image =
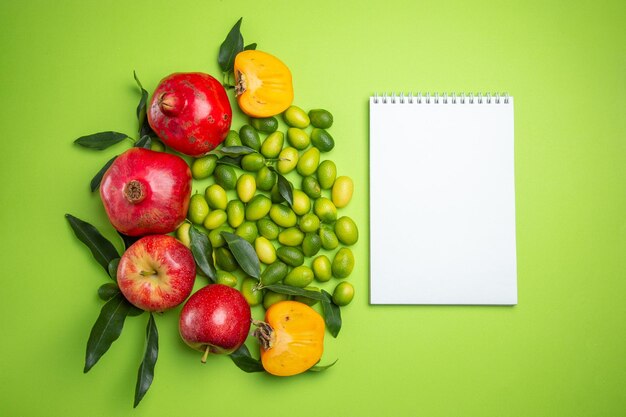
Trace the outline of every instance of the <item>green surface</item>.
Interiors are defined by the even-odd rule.
[[[313,3],[242,1],[238,2],[42,1],[3,2],[0,8],[0,81],[3,161],[0,165],[2,298],[0,305],[0,416],[228,415],[307,416],[619,416],[626,410],[626,302],[626,111],[626,3],[622,1],[424,1],[338,2],[321,0]],[[110,238],[115,238],[97,195],[88,192],[89,179],[109,157],[129,145],[124,143],[99,153],[72,146],[73,138],[103,130],[135,131],[134,110],[139,97],[131,73],[135,69],[148,91],[170,72],[199,70],[218,75],[216,54],[223,37],[241,15],[245,40],[280,57],[293,71],[296,104],[304,108],[326,107],[336,119],[331,131],[338,144],[331,154],[341,173],[355,178],[355,200],[343,211],[358,221],[362,237],[354,249],[358,265],[349,279],[358,291],[353,303],[343,310],[344,326],[337,340],[328,335],[324,363],[340,358],[330,371],[284,379],[240,372],[227,358],[213,357],[202,367],[198,355],[179,340],[176,311],[156,318],[161,340],[155,382],[138,408],[132,411],[135,378],[143,350],[146,316],[128,319],[122,336],[87,376],[82,373],[86,340],[101,305],[95,289],[107,280],[100,267],[73,236],[62,214],[69,212],[94,224]],[[516,173],[519,305],[515,307],[368,306],[368,168],[368,96],[376,91],[507,91],[515,96]]]

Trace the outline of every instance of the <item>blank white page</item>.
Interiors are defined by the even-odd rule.
[[[414,97],[413,102],[376,98],[370,99],[370,304],[481,304],[510,305],[517,304],[514,170],[514,124],[513,99],[509,96],[507,104],[501,97],[497,105],[494,99],[461,103],[459,97],[453,104],[451,98],[418,102]]]

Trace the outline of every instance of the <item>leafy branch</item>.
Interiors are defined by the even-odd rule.
[[[218,57],[218,62],[223,74],[223,81],[222,83],[225,88],[231,89],[235,87],[230,80],[234,72],[234,62],[237,54],[245,50],[252,50],[256,49],[257,45],[255,42],[244,46],[244,40],[240,30],[242,19],[241,17],[231,29],[220,46]]]

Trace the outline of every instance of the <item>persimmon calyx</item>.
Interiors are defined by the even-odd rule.
[[[245,74],[240,71],[236,70],[235,75],[235,93],[237,97],[243,94],[246,90],[247,89],[246,80]]]
[[[258,339],[260,344],[264,350],[266,350],[272,347],[274,343],[275,336],[274,335],[274,330],[268,323],[261,321],[253,320],[252,323],[253,325],[257,326],[252,335]]]

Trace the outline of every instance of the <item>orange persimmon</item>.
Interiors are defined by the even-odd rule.
[[[293,100],[293,90],[291,73],[287,66],[277,58],[265,52],[254,50],[245,50],[236,55],[234,63],[235,89],[238,104],[242,111],[249,116],[258,118],[273,116],[282,112],[290,106]]]
[[[307,305],[296,301],[282,301],[274,304],[266,311],[265,322],[254,322],[258,327],[254,333],[261,343],[261,361],[264,368],[268,373],[279,376],[292,376],[306,371],[318,362],[322,356],[325,327],[323,318],[313,309]]]

